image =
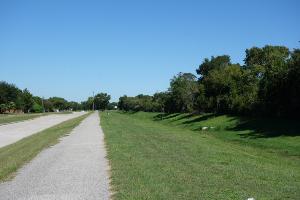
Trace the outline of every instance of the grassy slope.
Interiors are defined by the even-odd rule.
[[[254,142],[244,142],[243,139],[248,140],[250,138],[232,139],[237,137],[233,134],[232,138],[225,138],[231,136],[219,136],[224,133],[224,125],[220,119],[205,119],[188,123],[181,123],[172,116],[164,120],[155,122],[155,114],[149,113],[124,114],[113,112],[109,115],[102,114],[101,122],[105,135],[108,148],[108,156],[111,162],[112,172],[112,184],[116,192],[115,199],[245,199],[250,196],[259,199],[297,199],[300,195],[300,162],[299,157],[281,153],[282,149],[278,151],[269,151],[272,141],[266,144],[267,150]],[[192,129],[198,129],[205,121],[216,126],[219,122],[221,127],[217,127],[212,131],[192,131]],[[284,148],[277,140],[286,138],[273,138],[273,143],[277,143],[273,148],[277,147]],[[194,120],[184,115],[178,115],[179,120]],[[287,147],[295,154],[299,155],[299,148]],[[228,124],[234,129],[233,123],[234,119],[228,119]],[[298,146],[293,140],[286,140],[293,144],[287,146]],[[256,140],[265,140],[265,138],[257,138]],[[227,117],[223,115],[225,122]],[[300,139],[295,136],[294,140]]]
[[[88,114],[81,116],[61,123],[38,133],[25,138],[13,144],[0,148],[0,181],[6,180],[8,178],[15,172],[23,165],[27,162],[34,158],[39,152],[48,147],[57,143],[60,137],[67,134],[81,122]]]
[[[159,115],[151,112],[144,116],[149,119],[153,119],[161,123],[191,130],[197,131],[201,131],[202,127],[215,127],[207,130],[209,134],[228,142],[259,147],[267,151],[279,153],[283,155],[294,156],[300,156],[300,123],[296,120],[274,119],[260,119],[242,118],[234,116],[220,115],[222,116],[216,116],[209,114],[195,116],[187,114],[175,114],[166,116],[161,122]],[[144,115],[141,113],[137,113],[135,116]]]

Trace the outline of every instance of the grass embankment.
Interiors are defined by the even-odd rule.
[[[161,123],[195,131],[201,131],[203,127],[209,128],[204,132],[228,142],[244,145],[248,145],[261,148],[268,151],[290,156],[300,156],[300,125],[299,120],[278,119],[262,118],[249,118],[233,116],[223,115],[216,116],[212,114],[197,115],[185,114],[173,114],[164,116],[162,121],[160,114],[150,113],[144,116],[142,113],[135,113],[137,118],[139,115],[153,119]]]
[[[109,115],[102,113],[101,123],[104,130],[112,172],[112,184],[115,191],[115,199],[244,199],[251,197],[258,199],[297,199],[300,195],[300,181],[299,136],[247,137],[255,135],[260,135],[264,133],[254,130],[238,130],[242,124],[227,116],[220,117],[176,115],[165,116],[163,120],[154,113],[124,114],[112,111]],[[216,127],[207,131],[198,131],[204,124]],[[288,152],[283,154],[285,147]],[[228,121],[226,126],[223,121]],[[240,135],[241,133],[248,135]]]
[[[59,138],[71,132],[71,130],[77,126],[81,121],[90,114],[86,114],[81,116],[61,123],[57,125],[35,134],[25,138],[13,144],[0,148],[0,181],[6,180],[11,177],[13,173],[17,171],[19,168],[32,159],[40,152],[44,149],[51,146],[55,144],[59,141]]]
[[[47,113],[39,113],[37,114],[0,114],[0,125],[16,122],[23,121],[36,118],[42,116],[47,115]]]

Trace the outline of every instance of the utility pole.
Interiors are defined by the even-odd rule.
[[[43,113],[45,113],[44,101],[44,97],[42,97],[42,101]]]
[[[94,90],[93,93],[93,112],[95,109],[95,101]]]

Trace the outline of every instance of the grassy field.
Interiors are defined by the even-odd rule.
[[[299,133],[295,123],[291,121],[282,121],[275,123],[267,120],[255,121],[228,116],[216,116],[208,115],[196,116],[181,114],[175,114],[161,117],[156,113],[142,113],[126,114],[112,111],[109,115],[102,113],[101,124],[104,130],[107,147],[112,170],[112,183],[115,193],[114,199],[244,199],[251,197],[258,199],[297,199],[300,195],[300,162]],[[205,126],[215,127],[204,131],[200,130]],[[281,127],[284,132],[274,127]],[[263,121],[270,124],[265,125]]]
[[[25,138],[13,144],[0,148],[0,181],[2,181],[12,177],[14,172],[15,172],[22,166],[33,158],[40,152],[44,149],[53,145],[57,143],[59,138],[67,134],[80,123],[83,119],[87,117],[88,113],[84,115],[67,121],[66,121],[38,133]]]

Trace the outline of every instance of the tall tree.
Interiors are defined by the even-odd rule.
[[[31,110],[34,103],[33,96],[29,91],[28,89],[24,89],[22,93],[22,99],[24,112],[27,113],[31,111],[29,110]]]
[[[59,97],[52,97],[47,100],[50,101],[53,106],[54,109],[57,109],[61,111],[62,110],[67,110],[69,108],[68,101],[63,98]]]
[[[255,70],[259,69],[258,77],[259,79],[259,90],[258,94],[261,110],[262,108],[263,112],[269,115],[283,116],[286,111],[286,98],[289,94],[290,89],[285,87],[288,85],[288,78],[289,66],[287,62],[290,55],[289,49],[283,46],[274,46],[266,45],[265,47],[261,48],[254,47],[246,50],[246,56],[245,61],[246,67]]]
[[[195,100],[196,94],[198,91],[197,83],[197,79],[196,76],[190,73],[179,73],[178,75],[173,77],[173,79],[171,79],[169,91],[171,95],[174,107],[174,110],[178,112],[192,112],[195,104]]]
[[[0,104],[6,104],[10,102],[16,102],[16,101],[18,97],[21,93],[21,90],[14,85],[15,84],[10,84],[4,81],[0,81]]]
[[[111,97],[106,93],[100,93],[96,95],[95,94],[94,101],[95,109],[100,110],[104,110],[108,107],[109,101]]]
[[[218,56],[216,57],[212,56],[210,60],[207,58],[205,58],[201,65],[200,65],[198,69],[196,69],[197,74],[201,76],[200,79],[201,79],[208,75],[208,74],[211,70],[218,69],[224,67],[225,67],[231,64],[230,60],[230,56],[226,55],[221,55],[223,56]]]

